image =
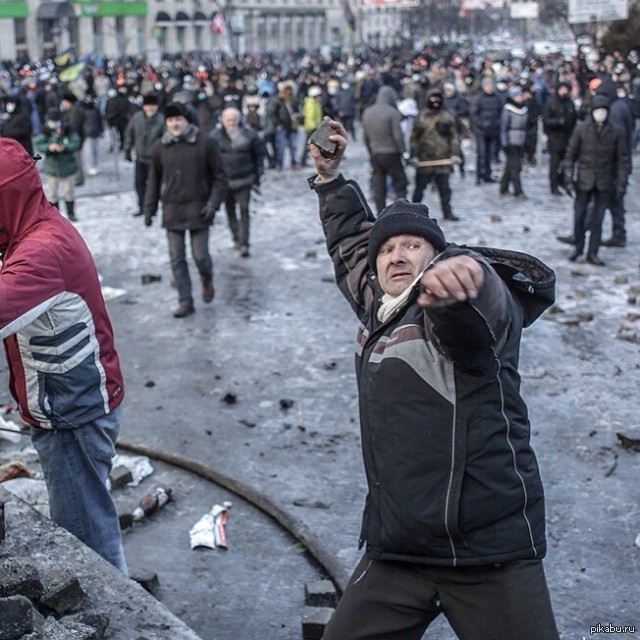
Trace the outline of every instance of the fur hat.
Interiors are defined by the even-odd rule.
[[[150,93],[145,95],[144,94],[142,104],[145,105],[158,105],[159,102],[158,95],[154,93]]]
[[[185,108],[183,104],[174,102],[166,106],[164,113],[165,119],[172,117],[179,117],[181,116],[187,118],[187,113]]]
[[[435,220],[429,216],[429,209],[426,205],[419,203],[412,203],[403,197],[382,210],[370,231],[369,240],[369,252],[368,257],[370,266],[375,273],[376,269],[376,261],[380,247],[391,237],[405,234],[423,237],[439,252],[445,249],[447,243],[441,229]]]
[[[49,121],[55,122],[60,120],[61,118],[61,113],[59,109],[57,108],[49,108],[46,113],[46,119]]]

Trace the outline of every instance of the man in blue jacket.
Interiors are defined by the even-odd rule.
[[[360,538],[366,549],[324,634],[324,640],[417,640],[441,612],[463,640],[557,640],[558,636],[542,563],[546,550],[543,489],[535,455],[531,447],[527,409],[519,391],[518,361],[521,333],[554,301],[555,273],[534,257],[519,252],[460,247],[449,244],[425,205],[398,200],[374,218],[358,185],[338,173],[346,145],[346,132],[340,123],[330,122],[339,151],[326,160],[315,146],[310,147],[318,174],[309,180],[319,197],[321,220],[338,285],[360,321],[356,349],[356,377],[358,382],[362,445],[368,492]]]

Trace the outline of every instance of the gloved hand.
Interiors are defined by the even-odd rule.
[[[202,208],[200,214],[203,221],[207,224],[212,224],[214,220],[217,210],[212,204],[206,203]]]
[[[132,154],[130,150],[129,151],[125,151],[124,156],[125,161],[130,162],[132,162]]]
[[[148,215],[145,214],[144,219],[145,228],[146,227],[151,227],[152,225],[152,220],[153,222],[152,216]]]

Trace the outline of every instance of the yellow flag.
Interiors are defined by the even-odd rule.
[[[86,62],[80,62],[65,69],[58,74],[58,77],[61,82],[72,82],[78,78],[84,69]]]

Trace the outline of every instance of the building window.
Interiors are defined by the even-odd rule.
[[[184,50],[185,46],[185,27],[181,26],[177,26],[179,27],[176,27],[176,35],[178,46],[180,51]]]
[[[202,51],[202,39],[203,27],[198,25],[194,25],[194,42],[196,51]]]
[[[16,45],[26,45],[26,18],[14,18],[15,41]]]

